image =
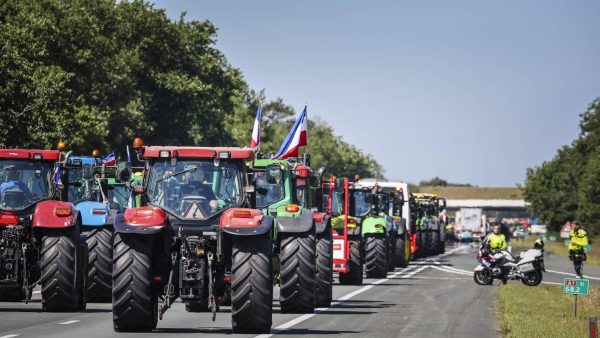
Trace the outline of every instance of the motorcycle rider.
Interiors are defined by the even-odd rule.
[[[586,231],[580,227],[578,223],[574,221],[572,224],[572,228],[569,235],[570,237],[570,243],[568,247],[569,251],[569,257],[573,262],[575,271],[577,275],[577,278],[583,278],[582,268],[583,266],[583,261],[587,259],[584,248],[589,244],[589,242]]]
[[[505,250],[507,247],[505,236],[500,232],[501,228],[501,223],[495,223],[492,228],[492,232],[487,235],[482,241],[480,249],[480,253],[482,257],[492,257],[491,255],[494,251],[498,251]],[[499,268],[495,266],[501,262],[497,261],[489,261],[489,266],[495,273],[499,273]],[[503,279],[503,283],[506,284],[506,279]]]

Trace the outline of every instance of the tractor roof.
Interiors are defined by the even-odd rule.
[[[41,155],[41,160],[50,160],[55,161],[59,159],[60,154],[60,150],[49,150],[27,149],[0,149],[0,157],[5,159],[9,158],[14,159],[33,159],[35,155]]]
[[[140,155],[145,158],[177,157],[194,158],[202,158],[241,159],[250,160],[254,159],[255,154],[253,149],[249,148],[223,147],[196,147],[174,146],[146,146],[141,148]],[[169,156],[165,156],[166,153]]]
[[[255,159],[254,162],[254,166],[257,167],[265,167],[269,165],[276,164],[282,165],[286,168],[284,169],[289,169],[291,165],[289,161],[285,160],[273,159]]]

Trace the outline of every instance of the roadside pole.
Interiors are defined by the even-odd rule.
[[[590,317],[589,320],[589,338],[598,338],[598,318],[596,317]]]

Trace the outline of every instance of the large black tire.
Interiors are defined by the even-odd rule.
[[[269,233],[261,236],[234,236],[232,242],[232,272],[231,297],[232,328],[235,333],[267,333],[271,330],[272,319],[273,280],[272,261],[272,241]]]
[[[113,324],[115,332],[147,332],[156,328],[158,317],[158,296],[153,289],[152,284],[153,256],[153,245],[154,239],[153,235],[125,234],[118,233],[114,236],[113,249],[112,296]]]
[[[87,281],[86,285],[88,302],[110,303],[112,298],[112,261],[113,239],[113,232],[112,228],[104,228],[94,229],[90,231],[86,241],[88,248],[88,262]]]
[[[23,287],[18,286],[20,287],[0,287],[0,302],[19,302],[25,299],[25,294],[23,288]]]
[[[316,282],[315,284],[316,266],[315,262],[316,250],[316,244],[314,230],[303,233],[286,233],[281,235],[280,258],[280,305],[282,313],[310,313],[314,312],[315,304]]]
[[[388,265],[388,272],[392,272],[396,269],[397,263],[395,258],[396,248],[396,244],[397,232],[393,230],[393,231],[388,232],[388,251],[387,255]]]
[[[440,235],[438,230],[433,230],[431,233],[430,252],[431,254],[436,255],[441,253],[440,244]]]
[[[82,286],[80,281],[83,279],[81,265],[78,260],[81,256],[80,251],[78,228],[74,227],[63,229],[44,229],[42,240],[41,257],[41,276],[40,281],[41,285],[42,307],[44,311],[60,312],[80,310],[82,303]]]
[[[535,286],[539,285],[542,281],[543,277],[541,270],[535,270],[530,272],[524,273],[524,279],[521,280],[523,284],[527,285],[528,286]]]
[[[386,278],[388,270],[388,261],[387,257],[388,247],[388,239],[386,234],[370,234],[365,236],[365,269],[367,278]]]
[[[395,255],[396,265],[401,268],[404,268],[408,266],[409,262],[409,257],[406,256],[406,245],[410,245],[405,241],[405,235],[402,235],[397,237],[395,247]]]
[[[415,253],[415,258],[420,258],[425,257],[425,247],[424,249],[425,242],[425,238],[424,231],[420,230],[417,230],[416,238],[417,250]]]
[[[332,231],[328,226],[324,232],[317,235],[316,252],[317,253],[316,260],[316,266],[317,272],[315,280],[316,282],[316,307],[330,307],[332,300],[333,272],[333,244]]]
[[[339,280],[341,285],[361,285],[363,282],[363,271],[362,242],[360,238],[351,240],[349,238],[350,255],[348,263],[349,267],[349,273],[339,273]]]

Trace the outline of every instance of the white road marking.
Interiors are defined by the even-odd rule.
[[[68,321],[59,323],[61,325],[68,325],[76,323],[82,321],[80,320],[72,320]]]
[[[40,291],[33,291],[32,294],[39,294],[42,292]],[[0,338],[2,338],[1,336]]]
[[[314,313],[302,315],[278,326],[272,329],[271,333],[258,335],[253,338],[268,338],[280,333],[294,326],[315,316],[320,313],[328,310],[338,305],[342,302],[358,295],[371,289],[375,286],[397,277],[404,278],[408,278],[430,266],[425,266],[417,269],[411,272],[407,272],[415,268],[414,266],[401,269],[400,271],[392,273],[388,278],[380,279],[364,286],[339,298],[331,303],[330,307],[324,308],[316,308]],[[406,275],[402,274],[406,273]]]
[[[436,265],[431,265],[431,267],[435,269],[440,271],[452,273],[462,275],[472,275],[472,273],[470,272],[457,271],[449,269],[447,269],[444,267],[443,267]]]
[[[562,283],[554,282],[546,282],[542,281],[541,283],[543,284],[554,285],[562,285],[560,286],[564,285]]]
[[[423,276],[421,277],[416,277],[413,279],[420,280],[472,280],[471,278],[461,277],[435,277],[427,276]]]
[[[547,272],[564,275],[568,276],[572,276],[576,277],[577,276],[576,274],[564,272],[552,270],[546,270],[546,272]],[[600,280],[600,278],[599,277],[595,277],[586,275],[584,275],[585,278],[590,279],[596,280]]]
[[[9,334],[11,335],[0,336],[0,338],[11,338],[19,336],[21,334]]]

